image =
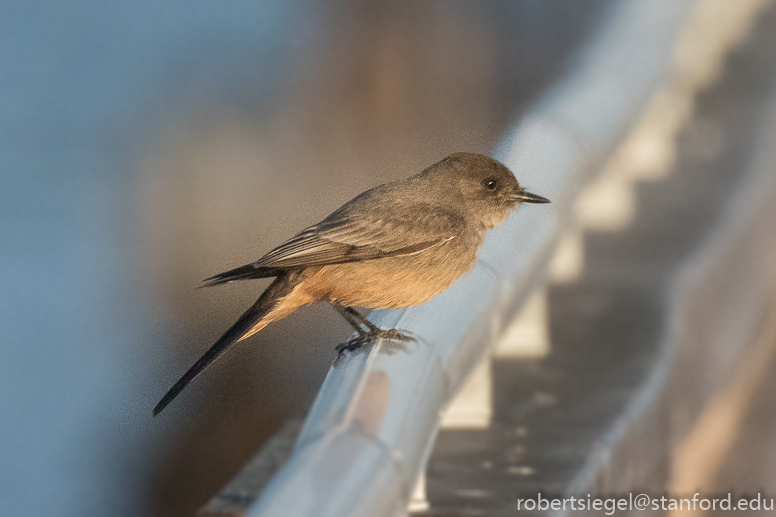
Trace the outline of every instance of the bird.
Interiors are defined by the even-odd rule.
[[[257,300],[173,386],[152,410],[155,417],[196,377],[233,345],[255,334],[271,323],[286,317],[300,307],[318,301],[328,302],[355,330],[359,336],[337,348],[340,352],[353,349],[378,338],[401,340],[408,338],[394,329],[381,329],[362,316],[354,307],[374,309],[404,308],[421,304],[438,295],[473,268],[487,231],[496,227],[519,205],[525,203],[550,203],[548,199],[528,192],[505,165],[485,155],[461,152],[450,155],[412,176],[375,187],[360,194],[319,222],[307,228],[252,263],[206,278],[201,287],[212,287],[240,280],[275,278]]]

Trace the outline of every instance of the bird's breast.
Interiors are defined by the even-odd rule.
[[[400,308],[422,304],[445,290],[475,265],[480,239],[474,238],[468,242],[464,239],[457,238],[417,254],[325,266],[305,281],[307,292],[316,299],[336,301],[344,305],[374,308]]]

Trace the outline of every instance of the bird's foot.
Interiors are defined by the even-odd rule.
[[[346,342],[338,344],[335,349],[338,353],[338,359],[345,351],[355,351],[369,341],[363,336],[359,336]]]
[[[344,343],[338,345],[334,348],[338,353],[338,357],[342,355],[345,351],[354,351],[366,344],[374,341],[378,339],[382,339],[392,341],[411,341],[413,338],[403,334],[395,329],[386,329],[375,328]]]
[[[404,334],[403,334],[396,329],[379,329],[371,331],[366,335],[370,336],[370,340],[383,339],[393,341],[409,341],[413,340],[413,338]]]

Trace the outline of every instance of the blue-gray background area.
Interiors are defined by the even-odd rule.
[[[72,2],[3,2],[0,6],[0,324],[2,335],[0,374],[0,514],[18,516],[189,515],[213,494],[289,417],[305,413],[334,355],[333,346],[350,332],[326,306],[306,309],[267,329],[211,368],[160,416],[152,419],[150,410],[163,393],[261,291],[263,282],[205,291],[193,290],[201,278],[252,260],[368,187],[412,173],[455,150],[489,152],[511,120],[557,77],[605,9],[606,0],[548,3],[540,0],[464,2],[249,1],[207,2],[201,0],[114,2],[79,0]]]

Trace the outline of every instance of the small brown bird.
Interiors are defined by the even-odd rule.
[[[203,287],[223,284],[237,280],[276,277],[258,299],[162,398],[152,412],[157,415],[197,376],[232,345],[258,332],[270,323],[283,318],[302,306],[318,301],[328,301],[353,327],[360,336],[343,347],[351,350],[375,338],[407,339],[395,330],[380,329],[360,315],[353,307],[380,308],[402,308],[422,304],[445,290],[475,265],[478,252],[487,231],[499,225],[517,205],[523,203],[550,203],[546,198],[529,193],[521,187],[509,169],[497,161],[479,154],[455,153],[411,177],[376,187],[357,196],[317,224],[304,230],[255,262],[208,278]]]

